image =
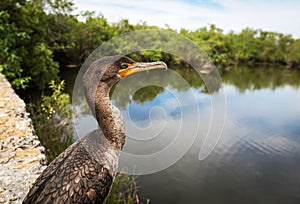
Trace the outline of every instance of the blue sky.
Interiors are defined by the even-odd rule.
[[[209,0],[148,0],[144,1],[138,0],[116,0],[112,1],[102,0],[73,0],[78,11],[82,11],[86,10],[100,12],[107,18],[109,22],[117,22],[122,19],[129,19],[130,23],[134,23],[146,21],[150,25],[155,25],[163,27],[167,24],[172,28],[176,29],[185,28],[192,30],[211,24],[215,24],[226,32],[233,30],[237,32],[246,27],[278,32],[286,34],[291,34],[295,37],[300,38],[300,0]]]

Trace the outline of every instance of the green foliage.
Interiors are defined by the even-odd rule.
[[[255,38],[256,34],[257,36],[257,31],[252,30],[252,29],[247,28],[243,30],[242,31],[242,32],[238,34],[230,33],[227,38],[228,42],[228,46],[230,51],[228,54],[228,59],[230,59],[233,64],[240,63],[242,63],[251,64],[257,60],[258,60],[258,52],[260,51],[259,46],[259,44]]]
[[[257,69],[246,66],[242,66],[233,67],[233,68],[229,70],[223,72],[222,77],[222,81],[226,84],[232,84],[237,88],[239,92],[243,93],[250,90],[256,90],[270,88],[274,90],[284,86],[288,85],[296,89],[300,86],[299,75],[299,70],[288,70],[283,66],[279,67],[267,66],[258,67]]]
[[[33,50],[32,55],[34,58],[29,60],[27,59],[23,61],[27,64],[26,65],[30,67],[29,72],[29,73],[36,87],[46,88],[46,84],[50,81],[54,79],[56,80],[58,79],[58,75],[59,67],[58,63],[53,61],[52,51],[48,49],[46,44],[44,43],[38,43],[32,48]]]
[[[144,22],[133,25],[126,19],[110,24],[103,15],[96,15],[95,12],[84,12],[79,16],[85,20],[80,22],[77,15],[72,15],[73,7],[73,3],[68,0],[3,0],[0,4],[0,48],[2,51],[0,54],[0,71],[5,74],[14,87],[19,89],[23,89],[27,87],[39,89],[45,89],[51,80],[59,81],[59,72],[62,67],[79,67],[89,55],[95,49],[104,42],[120,34],[136,30],[147,29],[162,29],[155,26],[149,26]],[[289,35],[247,28],[238,33],[231,32],[225,35],[220,28],[213,24],[208,27],[203,27],[193,31],[182,29],[179,33],[195,41],[209,56],[220,68],[231,66],[237,64],[246,64],[251,65],[260,63],[269,64],[282,64],[288,67],[299,67],[300,63],[299,50],[299,40],[295,40]],[[182,65],[178,59],[168,53],[164,53],[159,50],[153,51],[143,51],[132,54],[135,59],[144,61],[163,60],[170,65]],[[144,43],[149,42],[153,36],[140,36],[144,38]],[[166,26],[165,30],[175,32],[177,32]],[[124,42],[125,47],[129,45]]]
[[[53,51],[49,49],[48,42],[48,36],[50,32],[48,28],[48,18],[43,6],[42,1],[17,1],[3,0],[0,5],[0,7],[4,9],[0,15],[1,27],[0,26],[1,34],[0,32],[1,37],[0,46],[3,51],[0,55],[1,66],[0,71],[5,75],[15,88],[25,88],[30,85],[32,87],[40,89],[46,88],[48,83],[53,79],[58,80],[59,64],[53,60]]]
[[[82,56],[81,61],[82,59],[82,63],[88,55],[104,42],[110,39],[114,36],[114,31],[107,21],[103,16],[96,16],[92,13],[85,13],[84,18],[85,16],[86,20],[84,24],[83,22],[79,28],[79,33],[80,33],[79,37],[75,43],[79,45],[76,46],[80,47],[80,51]]]
[[[267,64],[274,64],[292,66],[299,66],[297,48],[298,50],[297,40],[293,40],[291,36],[273,32],[270,32],[248,28],[243,29],[240,33],[229,32],[228,34],[224,34],[221,29],[215,27],[215,25],[211,25],[209,29],[205,27],[192,32],[182,29],[179,33],[198,43],[199,45],[219,67],[225,67],[236,64],[252,65],[260,63]]]
[[[49,118],[54,118],[55,114],[58,113],[65,118],[70,118],[71,116],[71,112],[68,106],[70,103],[70,99],[68,94],[63,93],[65,83],[62,80],[61,82],[57,84],[53,81],[51,81],[49,85],[49,87],[52,91],[52,95],[48,96],[43,96],[42,98],[42,102],[41,106],[42,110],[47,116]]]
[[[293,41],[293,43],[289,44],[288,45],[286,53],[286,60],[289,66],[290,67],[299,66],[300,62],[300,39]]]
[[[137,177],[130,176],[126,174],[120,173],[116,176],[110,193],[105,203],[108,204],[139,204],[143,203],[139,200],[139,197],[137,193],[138,192],[138,188],[136,182]],[[148,198],[146,202],[146,204],[150,203]]]
[[[73,132],[70,127],[70,123],[71,117],[72,112],[69,107],[70,101],[69,95],[63,92],[64,88],[64,81],[57,83],[51,81],[49,85],[52,92],[52,95],[42,95],[42,102],[38,102],[37,104],[30,104],[28,109],[31,115],[36,132],[42,144],[42,145],[46,147],[46,155],[49,161],[51,161],[69,146],[73,141]]]
[[[133,100],[138,102],[141,103],[145,103],[143,102],[154,100],[155,98],[158,94],[163,92],[165,90],[161,87],[155,86],[146,86],[138,90],[135,93],[132,97]]]
[[[54,13],[61,14],[66,14],[72,11],[73,9],[73,5],[74,5],[72,1],[64,0],[46,0],[45,2],[49,5],[49,9]]]
[[[0,11],[0,50],[1,48],[0,57],[0,72],[6,76],[8,80],[10,80],[12,85],[18,88],[25,88],[28,84],[31,77],[27,76],[24,76],[22,67],[21,65],[22,57],[19,55],[18,50],[15,50],[16,45],[17,47],[18,42],[29,38],[29,36],[24,32],[19,31],[14,23],[10,23],[10,17],[7,11]]]
[[[114,30],[114,35],[118,35],[124,33],[134,31],[135,29],[134,25],[130,24],[128,20],[129,19],[124,19],[120,21],[120,22],[112,24],[112,26]]]

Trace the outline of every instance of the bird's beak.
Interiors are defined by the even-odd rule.
[[[149,70],[158,69],[167,69],[167,65],[163,62],[162,61],[159,61],[155,62],[136,62],[132,64],[129,65],[128,68],[119,70],[118,74],[122,77],[125,77],[129,75],[134,73],[141,72]]]

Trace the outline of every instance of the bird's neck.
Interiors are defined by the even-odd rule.
[[[106,83],[100,82],[97,88],[95,100],[95,112],[96,118],[101,129],[104,135],[112,144],[114,146],[119,149],[122,149],[125,142],[125,131],[123,119],[121,114],[119,110],[111,104],[109,97],[110,86]]]

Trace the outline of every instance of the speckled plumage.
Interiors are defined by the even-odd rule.
[[[109,192],[117,166],[117,161],[114,159],[103,162],[103,158],[106,158],[105,154],[108,150],[110,145],[101,140],[104,138],[94,138],[96,130],[86,137],[78,141],[72,145],[64,152],[55,159],[51,163],[48,167],[36,181],[34,185],[31,189],[23,203],[53,203],[57,204],[72,203],[103,203]],[[115,156],[119,151],[115,148]],[[93,145],[92,149],[88,149],[91,145],[92,143]]]

